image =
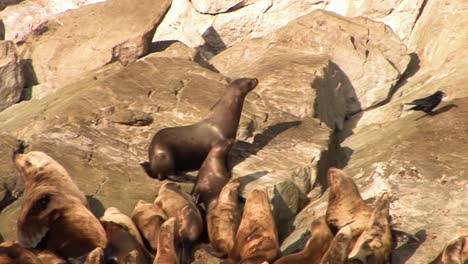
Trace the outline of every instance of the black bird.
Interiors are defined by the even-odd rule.
[[[438,91],[432,95],[423,98],[417,99],[409,103],[405,103],[408,105],[415,105],[415,106],[409,109],[407,109],[407,111],[412,110],[418,111],[422,111],[428,114],[431,114],[433,109],[442,102],[446,94],[442,91]]]

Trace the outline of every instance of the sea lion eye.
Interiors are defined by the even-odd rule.
[[[28,167],[30,167],[32,165],[30,161],[26,160],[25,162],[25,166]]]

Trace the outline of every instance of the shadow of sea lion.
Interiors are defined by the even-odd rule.
[[[409,258],[414,254],[421,244],[425,242],[427,235],[426,230],[420,230],[414,235],[419,241],[410,238],[409,237],[407,242],[399,247],[392,250],[392,263],[397,264],[401,264],[406,263]],[[396,238],[393,239],[394,245],[395,248],[396,246]]]

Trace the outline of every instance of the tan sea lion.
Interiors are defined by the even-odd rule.
[[[203,220],[198,208],[194,203],[191,196],[181,190],[178,184],[171,182],[167,182],[162,185],[159,191],[159,194],[154,203],[161,207],[168,217],[176,217],[176,240],[181,243],[181,253],[179,254],[181,262],[186,262],[188,258],[191,245],[199,238],[201,233],[203,230]]]
[[[468,263],[468,235],[463,235],[465,236],[460,236],[452,240],[448,244],[434,261],[429,264],[464,264]]]
[[[312,222],[310,229],[311,233],[311,237],[302,251],[289,255],[284,256],[277,260],[274,264],[319,264],[322,258],[326,252],[330,245],[333,239],[333,235],[326,222],[325,217],[320,217]]]
[[[131,215],[131,218],[140,231],[142,235],[147,242],[150,247],[155,251],[157,248],[159,233],[161,225],[166,221],[167,217],[163,210],[158,205],[140,200],[135,207]]]
[[[335,168],[329,168],[327,177],[329,188],[329,198],[326,216],[327,222],[332,230],[338,230],[349,224],[350,224],[351,229],[355,240],[367,227],[369,220],[373,210],[370,206],[365,203],[361,196],[357,187],[352,178],[343,171]]]
[[[234,245],[229,257],[232,261],[245,264],[252,263],[273,262],[277,257],[279,253],[279,247],[276,226],[270,206],[268,195],[266,190],[262,188],[258,188],[248,192],[241,221],[236,236]]]
[[[391,264],[391,257],[392,237],[390,223],[389,207],[390,199],[388,193],[383,193],[376,202],[376,207],[373,212],[367,228],[360,236],[357,240],[353,249],[349,255],[349,259],[354,260],[359,260],[359,263],[364,264],[370,263],[371,264]]]
[[[330,246],[320,262],[320,264],[346,264],[347,258],[353,238],[352,229],[349,224],[340,230],[339,231],[331,242]]]
[[[86,258],[84,262],[84,264],[103,264],[104,262],[104,249],[100,247],[97,247],[97,248],[90,252]]]
[[[43,152],[33,151],[23,155],[16,151],[13,156],[14,162],[24,183],[24,197],[17,223],[17,237],[20,244],[28,248],[36,248],[41,241],[41,247],[51,251],[64,259],[84,257],[98,246],[104,247],[107,241],[104,229],[88,208],[84,194],[78,189],[65,169],[57,162]]]
[[[221,258],[227,256],[233,247],[236,234],[240,223],[241,215],[241,210],[238,201],[239,188],[240,184],[239,181],[231,181],[226,184],[221,191],[213,207],[207,213],[206,218],[209,240],[211,245],[214,250],[213,254],[216,256]]]
[[[153,138],[148,150],[151,177],[162,180],[170,176],[175,176],[180,172],[198,170],[205,159],[214,143],[220,140],[227,139],[235,139],[239,123],[244,101],[246,95],[257,86],[258,80],[254,78],[242,78],[232,82],[226,87],[223,95],[211,109],[205,118],[199,122],[192,125],[177,127],[164,128],[158,131]]]
[[[175,239],[176,227],[176,218],[172,217],[164,222],[160,229],[158,241],[158,245],[156,257],[153,264],[179,264],[179,262],[175,245],[176,243]]]
[[[108,261],[114,261],[118,263],[124,262],[129,262],[135,255],[136,263],[141,264],[149,263],[152,259],[151,255],[144,246],[144,243],[137,228],[131,219],[126,215],[122,213],[115,207],[109,207],[100,219],[107,235],[108,242],[104,250],[105,260]],[[138,253],[131,253],[135,251]]]
[[[206,211],[211,210],[215,204],[219,194],[230,178],[230,172],[228,171],[227,158],[229,152],[234,142],[235,141],[232,139],[221,140],[214,144],[198,172],[197,178],[192,191],[192,195],[196,204],[200,200],[204,204]]]

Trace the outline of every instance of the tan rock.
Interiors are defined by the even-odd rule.
[[[1,111],[15,103],[19,101],[20,99],[24,84],[24,79],[22,71],[22,66],[16,50],[15,45],[12,41],[0,41],[0,111]]]
[[[208,14],[214,14],[221,13],[244,6],[247,1],[243,0],[231,0],[221,1],[201,0],[191,0],[191,3],[194,9],[201,13]]]
[[[124,65],[135,60],[149,51],[149,46],[156,27],[170,4],[169,0],[161,1],[156,4],[152,1],[146,0],[136,5],[131,0],[110,0],[105,2],[87,6],[57,15],[55,19],[41,25],[41,29],[36,30],[35,34],[29,36],[20,47],[25,59],[31,59],[35,75],[39,83],[46,83],[55,90],[77,78],[86,71],[96,69],[114,61],[119,61]]]

